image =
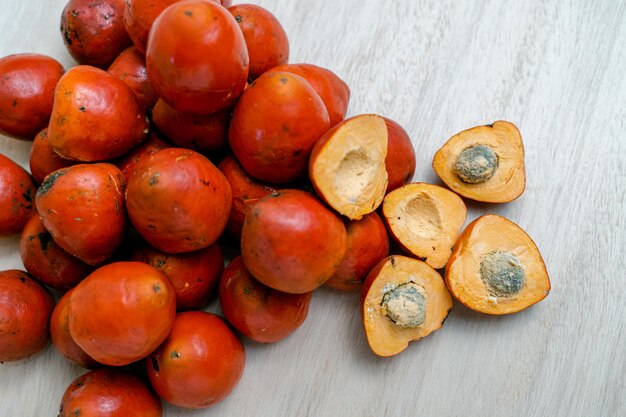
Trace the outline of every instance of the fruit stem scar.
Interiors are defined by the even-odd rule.
[[[52,238],[49,232],[45,231],[47,232],[42,232],[37,235],[38,239],[39,239],[40,245],[42,251],[46,251],[50,242]]]
[[[63,170],[58,170],[53,172],[46,177],[41,185],[37,191],[37,194],[41,195],[49,191],[49,190],[54,184],[59,177],[63,175],[67,171]]]
[[[473,184],[481,183],[490,179],[495,172],[498,166],[498,157],[494,150],[489,146],[480,144],[480,145],[471,146],[463,150],[459,155],[454,166],[454,171],[461,180],[466,183]]]
[[[426,313],[425,302],[425,298],[423,294],[423,288],[414,282],[410,281],[391,288],[387,288],[387,292],[383,287],[384,294],[381,303],[381,312],[390,319],[396,326],[404,328],[414,328],[419,326],[424,322]]]
[[[159,372],[159,370],[160,370],[158,361],[153,355],[151,358],[151,363],[152,367],[155,372]]]
[[[149,185],[151,185],[152,186],[157,184],[158,182],[158,178],[160,175],[160,173],[156,172],[149,180]]]

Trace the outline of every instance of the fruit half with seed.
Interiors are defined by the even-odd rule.
[[[470,223],[459,238],[446,268],[445,282],[453,296],[470,309],[488,314],[498,315],[516,313],[542,300],[549,294],[550,282],[541,254],[532,239],[519,226],[507,219],[497,215],[490,214],[482,216]]]
[[[411,183],[397,189],[386,196],[382,208],[382,213],[391,235],[406,251],[421,259],[432,267],[438,269],[444,267],[449,258],[454,244],[466,219],[467,209],[461,198],[451,191],[435,185],[423,183]]]
[[[495,203],[502,203],[509,202],[519,197],[525,189],[525,182],[524,149],[520,132],[514,124],[504,121],[497,121],[490,125],[475,127],[461,132],[449,139],[443,147],[435,154],[432,165],[434,170],[444,183],[459,195],[477,201]]]
[[[363,286],[361,297],[361,312],[368,343],[374,354],[385,357],[395,355],[405,350],[409,342],[420,339],[441,328],[452,307],[452,299],[439,273],[422,261],[402,256],[395,255],[383,259],[369,274]]]
[[[357,220],[374,211],[381,204],[387,188],[388,178],[385,163],[387,153],[388,135],[385,119],[379,116],[370,114],[356,116],[341,122],[323,135],[314,146],[309,163],[309,176],[316,191],[331,207],[341,214],[353,220]]]

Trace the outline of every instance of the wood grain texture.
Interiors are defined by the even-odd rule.
[[[345,0],[333,2],[306,0],[255,0],[276,14],[290,37],[292,62],[310,62],[330,68],[346,80],[352,89],[350,114],[376,112],[400,122],[411,135],[417,154],[416,180],[440,183],[430,167],[433,154],[449,137],[463,129],[505,118],[519,126],[526,146],[527,189],[520,199],[505,205],[469,203],[468,222],[483,213],[498,213],[516,222],[532,236],[544,256],[552,281],[551,295],[535,307],[509,317],[487,317],[471,311],[456,303],[443,329],[409,347],[404,353],[389,359],[376,358],[368,349],[360,319],[357,296],[324,289],[315,293],[307,322],[294,334],[279,344],[267,346],[246,342],[247,366],[241,383],[230,397],[211,409],[193,412],[167,406],[165,416],[554,416],[626,416],[626,234],[626,1],[412,1]],[[45,352],[23,362],[0,365],[0,416],[55,415],[64,387],[83,370],[65,363],[51,346]],[[58,28],[63,0],[0,1],[0,56],[29,50],[53,55],[69,68],[73,63],[62,43]],[[0,269],[22,268],[17,249],[17,237],[0,239]],[[0,151],[27,167],[29,143],[0,138]]]

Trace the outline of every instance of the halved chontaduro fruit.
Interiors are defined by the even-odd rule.
[[[374,354],[385,357],[395,355],[406,349],[410,341],[420,339],[441,328],[452,307],[452,299],[439,273],[422,261],[402,256],[395,255],[383,259],[369,274],[364,284],[361,295],[361,311],[368,343]]]
[[[487,314],[498,315],[516,313],[542,300],[549,294],[550,282],[541,254],[533,241],[519,226],[507,219],[497,215],[490,214],[482,216],[470,223],[459,238],[446,268],[445,282],[453,296],[470,309]]]
[[[447,186],[461,196],[477,201],[493,203],[502,203],[509,202],[519,197],[524,191],[526,182],[524,160],[524,149],[522,139],[519,131],[515,125],[506,121],[497,121],[490,125],[479,126],[463,131],[449,139],[439,151],[435,154],[432,165],[435,172]]]
[[[359,115],[343,121],[325,133],[315,144],[309,162],[309,176],[316,191],[331,207],[341,214],[353,220],[357,220],[374,211],[382,203],[388,183],[388,176],[385,166],[388,141],[388,133],[384,118],[376,115]]]
[[[384,200],[382,208],[382,213],[391,235],[405,250],[422,260],[432,267],[437,269],[445,267],[454,244],[466,219],[467,209],[461,198],[453,192],[435,185],[423,183],[411,183],[397,189],[387,195]]]

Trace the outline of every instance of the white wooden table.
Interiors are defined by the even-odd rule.
[[[626,156],[626,2],[614,0],[594,1],[492,1],[258,0],[281,20],[290,38],[292,62],[309,62],[331,68],[348,82],[352,91],[350,114],[373,112],[395,119],[410,132],[417,154],[416,181],[439,182],[430,166],[433,155],[446,139],[463,129],[505,118],[519,126],[526,146],[527,188],[521,199],[507,205],[469,204],[468,222],[483,213],[497,213],[516,221],[534,238],[545,259],[552,282],[552,293],[539,305],[511,317],[491,317],[477,314],[456,303],[444,327],[394,358],[379,359],[368,350],[358,309],[358,296],[324,289],[315,294],[307,322],[282,343],[268,346],[246,342],[247,363],[243,379],[229,398],[211,409],[193,412],[166,406],[165,416],[599,416],[626,416]],[[0,416],[54,416],[68,382],[84,371],[64,361],[52,347],[26,361],[0,365]],[[69,67],[74,64],[63,46],[58,27],[64,0],[0,0],[0,56],[27,51],[47,53]],[[17,252],[18,237],[0,238],[0,269],[23,268]],[[27,167],[30,143],[0,138],[0,151]]]

